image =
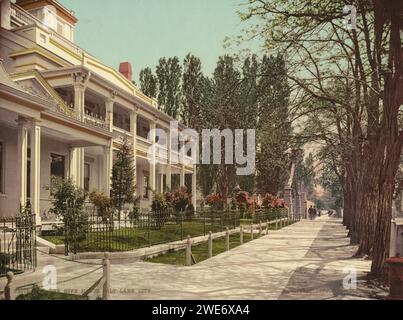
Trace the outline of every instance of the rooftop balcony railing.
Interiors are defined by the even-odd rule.
[[[17,5],[13,3],[11,3],[11,17],[15,19],[17,23],[24,26],[29,25],[37,25],[35,24],[43,25],[43,23],[38,19],[33,16],[23,9],[21,8]]]
[[[40,20],[28,12],[17,5],[11,2],[11,17],[21,26],[39,26],[46,30],[49,34],[51,39],[52,39],[59,43],[72,52],[76,54],[81,56],[85,51],[81,48],[72,42],[49,27]]]

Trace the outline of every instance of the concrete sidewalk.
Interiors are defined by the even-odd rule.
[[[333,218],[323,217],[313,221],[304,220],[277,231],[270,231],[268,235],[250,242],[191,267],[182,267],[142,262],[112,265],[111,269],[112,299],[243,299],[365,299],[370,295],[364,290],[343,290],[343,280],[347,273],[342,269],[355,267],[360,277],[370,270],[370,261],[351,258],[356,248],[350,245],[345,228],[341,225],[341,221]],[[78,276],[95,267],[68,261],[54,261],[58,265],[58,282]],[[61,284],[58,289],[79,294],[90,287],[99,278],[102,270],[82,278]],[[47,263],[51,263],[53,258],[48,258]]]

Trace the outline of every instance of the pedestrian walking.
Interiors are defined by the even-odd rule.
[[[310,206],[309,210],[308,211],[309,217],[312,221],[314,217],[314,210],[313,206]]]

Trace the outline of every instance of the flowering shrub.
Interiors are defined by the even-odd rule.
[[[239,191],[235,196],[235,200],[234,198],[233,202],[235,205],[241,212],[243,215],[247,210],[251,213],[253,213],[255,209],[259,207],[257,199],[256,200],[253,196],[252,198],[249,193],[245,191]]]
[[[267,193],[264,198],[262,203],[262,207],[269,208],[285,208],[286,206],[284,200],[277,197],[269,193]]]
[[[172,192],[169,192],[165,193],[165,198],[166,200],[173,209],[177,212],[182,212],[186,211],[191,208],[192,204],[191,199],[191,195],[187,192],[187,188],[186,187],[182,187]]]
[[[250,203],[250,199],[251,199],[248,192],[244,191],[240,191],[236,194],[235,198],[238,204],[246,204]]]
[[[216,194],[211,194],[206,197],[206,204],[210,205],[213,209],[218,210],[222,210],[224,207],[224,200],[220,195]]]

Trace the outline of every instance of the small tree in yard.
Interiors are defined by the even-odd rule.
[[[166,198],[163,194],[155,193],[154,191],[151,207],[153,213],[153,217],[155,221],[156,227],[159,229],[164,226],[165,222],[165,220],[169,215],[170,204],[169,203]]]
[[[111,195],[112,204],[118,212],[118,220],[120,221],[121,216],[121,212],[124,204],[128,203],[132,203],[135,192],[135,182],[134,184],[135,167],[133,163],[133,152],[131,147],[127,140],[125,139],[119,149],[116,156],[116,160],[113,166],[112,172]]]
[[[89,199],[91,202],[95,207],[97,211],[97,215],[101,217],[104,222],[106,222],[112,217],[111,199],[102,193],[100,193],[96,191],[92,191],[89,195]]]
[[[80,241],[84,240],[88,231],[88,217],[85,211],[84,206],[87,196],[83,189],[76,186],[72,180],[68,179],[63,179],[52,177],[52,181],[50,189],[52,196],[52,207],[49,211],[58,217],[61,218],[64,223],[64,232],[67,241],[72,247],[76,253],[77,245]]]

